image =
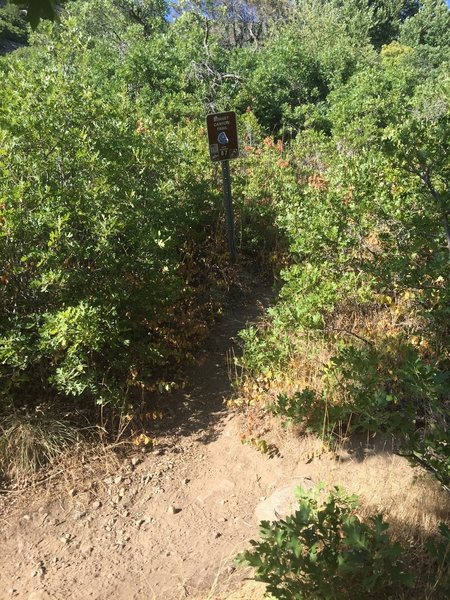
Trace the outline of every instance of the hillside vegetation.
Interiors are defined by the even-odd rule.
[[[29,44],[0,58],[0,472],[9,477],[20,476],[50,461],[75,442],[84,426],[98,424],[116,433],[128,424],[136,442],[149,443],[153,413],[149,395],[164,394],[179,383],[177,372],[204,337],[239,269],[229,266],[224,233],[220,171],[208,160],[205,114],[234,109],[239,119],[241,158],[231,164],[240,260],[256,263],[275,276],[280,295],[261,326],[243,330],[244,351],[238,405],[257,405],[306,431],[318,432],[330,446],[358,431],[393,434],[399,452],[435,475],[445,490],[450,490],[450,12],[443,0],[223,0],[167,2],[163,0],[79,0],[64,4],[56,21],[44,20],[24,34],[24,14],[9,6],[0,9],[0,41],[14,37]],[[440,547],[442,573],[448,566],[448,527]],[[442,574],[432,593],[445,595],[450,579]],[[319,590],[317,597],[338,597]]]

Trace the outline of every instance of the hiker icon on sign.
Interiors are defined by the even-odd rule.
[[[229,140],[225,132],[226,131],[221,131],[218,136],[218,142],[223,145],[228,144]]]

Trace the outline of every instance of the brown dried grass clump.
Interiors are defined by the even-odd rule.
[[[0,470],[9,478],[17,480],[23,480],[33,475],[40,469],[53,462],[64,452],[75,445],[79,438],[78,429],[67,419],[60,417],[45,409],[38,407],[31,412],[25,411],[16,411],[3,418],[0,422]]]

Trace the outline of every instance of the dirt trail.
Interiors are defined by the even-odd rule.
[[[228,370],[227,353],[237,350],[236,334],[263,311],[257,300],[267,305],[270,291],[257,288],[245,302],[241,301],[224,316],[211,335],[203,364],[190,372],[190,386],[172,396],[172,416],[162,421],[158,445],[154,451],[119,461],[102,461],[103,469],[70,469],[54,481],[23,494],[9,494],[0,501],[0,600],[149,600],[262,598],[261,588],[242,593],[242,581],[247,573],[233,567],[233,558],[257,532],[258,522],[272,497],[303,478],[347,486],[350,491],[362,494],[374,510],[392,506],[394,511],[400,506],[408,488],[410,518],[415,528],[421,517],[418,512],[428,501],[429,507],[424,519],[440,505],[438,491],[432,499],[429,485],[414,488],[414,474],[405,461],[391,454],[385,446],[347,454],[338,463],[335,457],[314,457],[315,442],[292,435],[276,440],[281,453],[271,458],[240,442],[241,416],[226,409],[224,402],[232,393]]]
[[[212,594],[237,588],[244,574],[233,567],[233,558],[258,529],[253,513],[256,505],[283,475],[280,458],[271,460],[239,442],[240,416],[229,412],[223,402],[232,395],[227,354],[236,349],[236,334],[250,321],[254,320],[263,309],[253,293],[252,298],[230,310],[218,324],[208,342],[204,362],[190,373],[191,385],[171,397],[172,416],[162,422],[159,443],[154,451],[125,462],[99,475],[98,480],[73,480],[66,474],[66,483],[55,495],[50,488],[40,497],[38,488],[29,498],[17,498],[14,506],[7,503],[0,524],[3,539],[0,548],[0,598],[34,599],[165,600]],[[266,305],[270,291],[260,288],[258,300]]]

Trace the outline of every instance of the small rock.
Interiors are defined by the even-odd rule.
[[[75,496],[77,492],[75,492],[77,491],[73,488],[69,490],[68,494],[70,497],[74,497]]]
[[[90,555],[93,551],[93,546],[89,544],[83,544],[82,546],[81,544],[80,550],[83,555]]]
[[[121,475],[119,475],[114,478],[114,482],[117,486],[118,485],[122,482],[123,479]]]
[[[8,592],[10,596],[14,596],[18,594],[17,589],[13,588],[12,588],[8,590]]]
[[[58,539],[64,544],[68,544],[71,538],[70,534],[64,534]]]
[[[138,519],[135,523],[136,527],[139,529],[145,522],[145,520],[143,519]]]
[[[188,478],[184,478],[182,481],[183,484],[186,485],[190,482],[190,479]]]
[[[214,536],[215,539],[217,539],[221,537],[222,535],[222,533],[218,532],[216,532]]]
[[[125,488],[121,487],[118,493],[118,494],[120,498],[124,498],[123,497],[125,494]]]
[[[114,481],[113,477],[109,476],[111,477],[108,477],[103,480],[106,485],[111,485],[115,482]]]
[[[101,507],[102,506],[101,502],[97,500],[98,501],[93,502],[92,507],[93,509],[97,509]]]
[[[86,514],[86,513],[87,512],[78,510],[74,512],[73,517],[75,520],[79,520],[83,518]]]
[[[223,523],[228,521],[228,519],[224,517],[223,518],[219,518],[218,521],[219,522]]]
[[[22,520],[26,521],[30,521],[31,519],[30,515],[26,514],[27,515],[23,515]]]
[[[141,458],[137,456],[133,456],[135,457],[132,457],[131,462],[132,466],[134,467],[141,462]]]
[[[176,514],[182,510],[178,508],[177,508],[172,505],[171,504],[168,508],[167,512],[170,514]]]

